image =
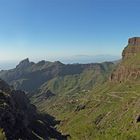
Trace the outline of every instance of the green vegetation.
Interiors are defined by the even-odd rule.
[[[7,140],[4,132],[1,128],[0,131],[0,140]]]
[[[57,100],[59,99],[56,99],[56,103],[54,106],[54,101],[50,101],[42,103],[38,105],[39,109],[46,112],[46,111],[53,115],[58,119],[61,120],[61,124],[57,128],[62,131],[65,134],[70,134],[71,138],[69,138],[74,140],[77,139],[86,140],[84,139],[92,140],[93,138],[98,140],[108,139],[113,140],[115,136],[117,140],[130,140],[134,139],[138,140],[140,137],[139,130],[140,132],[140,124],[137,120],[140,114],[139,108],[140,106],[140,98],[139,100],[140,93],[140,89],[138,85],[131,86],[133,85],[131,83],[121,84],[114,85],[110,83],[105,83],[107,84],[102,85],[102,87],[98,87],[96,88],[87,95],[86,94],[81,97],[80,98],[79,102],[73,102],[69,103],[68,100],[62,99],[58,101]],[[76,106],[83,104],[86,105],[85,106],[85,108],[75,112]],[[53,103],[53,108],[52,106]]]
[[[61,120],[61,124],[56,127],[64,134],[68,134],[70,135],[69,139],[72,140],[117,140],[140,140],[140,77],[139,71],[140,65],[140,53],[128,46],[128,51],[126,47],[125,57],[118,67],[113,73],[114,78],[105,82],[102,80],[104,73],[100,78],[100,75],[97,76],[96,74],[89,71],[85,74],[83,79],[81,74],[78,78],[76,76],[71,77],[57,78],[50,82],[47,86],[54,91],[58,92],[59,94],[51,99],[40,102],[35,102],[39,110],[43,112],[47,112],[54,116],[59,120]],[[93,79],[96,79],[95,85]],[[87,81],[91,80],[90,82],[92,86]],[[92,77],[93,75],[98,77]],[[131,48],[129,51],[129,47]],[[74,88],[78,85],[78,87]]]

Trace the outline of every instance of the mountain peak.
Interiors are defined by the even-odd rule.
[[[23,60],[15,67],[18,68],[24,68],[28,67],[31,63],[29,60],[29,58],[27,58]]]
[[[27,58],[23,60],[19,63],[29,63],[29,61],[30,63],[29,58]]]

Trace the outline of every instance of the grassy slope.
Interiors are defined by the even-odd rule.
[[[48,112],[56,117],[57,119],[62,120],[62,123],[65,123],[65,120],[69,119],[70,116],[71,118],[75,114],[79,113],[74,111],[80,106],[86,106],[88,105],[90,100],[90,96],[92,92],[92,89],[99,85],[100,84],[104,83],[104,82],[108,77],[111,71],[112,71],[112,66],[108,71],[104,72],[105,71],[96,71],[92,69],[88,70],[86,70],[82,73],[81,74],[62,76],[56,77],[53,79],[48,82],[50,83],[46,83],[41,87],[41,91],[44,92],[48,89],[49,89],[57,95],[48,100],[44,100],[40,102],[40,100],[38,103],[38,98],[36,98],[36,94],[32,100],[38,107],[40,111],[44,112]],[[65,130],[65,126],[67,130],[68,128],[66,124],[62,125],[61,124],[60,131],[62,131],[64,134],[68,134],[72,135],[70,131]],[[74,124],[78,127],[79,124]],[[64,125],[64,129],[63,127]]]
[[[109,140],[109,139],[113,140],[115,136],[116,140],[125,140],[140,139],[140,135],[139,133],[140,127],[140,123],[137,122],[137,119],[140,114],[140,109],[139,111],[140,103],[140,97],[139,99],[140,93],[140,82],[139,84],[133,83],[133,87],[131,83],[112,85],[111,83],[107,83],[103,85],[101,86],[103,87],[98,87],[92,91],[87,95],[83,96],[78,103],[70,103],[68,104],[65,99],[65,104],[61,103],[63,102],[61,101],[58,106],[58,103],[56,103],[57,107],[48,107],[51,104],[47,104],[47,105],[47,109],[45,104],[43,104],[39,107],[44,111],[48,110],[47,111],[52,114],[56,116],[58,120],[59,119],[62,120],[61,125],[57,127],[60,130],[64,133],[70,134],[71,138],[71,139],[75,140],[78,139],[83,140],[87,139],[89,140],[98,139],[102,140],[106,139]],[[79,104],[83,104],[85,105],[85,109],[79,111],[75,111],[75,107]]]
[[[140,140],[140,122],[136,122],[140,115],[140,81],[138,80],[136,81],[132,79],[131,81],[123,83],[113,83],[107,82],[101,85],[96,85],[92,90],[85,89],[87,90],[79,90],[79,93],[77,94],[78,91],[73,91],[71,96],[62,96],[55,98],[52,100],[44,101],[40,104],[41,103],[37,104],[39,109],[43,112],[47,112],[55,116],[57,119],[62,120],[61,124],[58,127],[59,130],[66,134],[70,134],[70,138],[68,139],[77,140],[115,140],[113,139],[120,140]],[[138,54],[130,59],[124,60],[121,65],[129,68],[134,67],[132,68],[138,69],[139,67],[140,58]],[[86,106],[80,110],[76,110],[77,106],[78,107],[82,105]],[[70,86],[71,85],[71,81],[69,81]]]

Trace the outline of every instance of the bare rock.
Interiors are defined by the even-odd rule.
[[[117,70],[116,68],[112,74],[111,73],[110,80],[112,82],[121,82],[119,83],[123,82],[128,81],[138,80],[140,76],[140,62],[139,58],[140,52],[140,37],[133,37],[135,38],[131,38],[128,40],[128,44],[127,47],[125,47],[122,53],[122,60],[120,64],[119,63]]]

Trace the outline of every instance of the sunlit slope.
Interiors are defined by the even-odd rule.
[[[114,136],[118,139],[125,139],[137,137],[138,140],[140,135],[139,133],[140,129],[139,127],[140,125],[139,120],[140,112],[139,107],[140,109],[140,83],[133,83],[133,87],[131,83],[119,84],[115,84],[107,83],[103,85],[86,94],[86,91],[81,92],[81,97],[77,96],[69,98],[62,98],[58,101],[57,99],[49,102],[43,102],[38,106],[42,112],[47,111],[62,121],[60,126],[58,126],[59,130],[66,134],[70,134],[71,139],[85,139],[85,138],[89,139],[98,138],[102,139],[104,138],[109,139],[113,139]]]
[[[139,73],[140,61],[140,57],[139,48],[136,47],[140,47],[139,42],[140,38],[133,38],[129,40],[128,45],[123,52],[123,57],[122,61],[119,65],[109,77],[107,81],[103,84],[98,84],[93,88],[89,90],[87,89],[70,92],[74,93],[67,96],[61,96],[52,100],[44,101],[40,103],[37,103],[38,108],[43,112],[47,111],[58,119],[62,120],[61,124],[57,128],[65,134],[70,134],[69,139],[76,140],[91,140],[95,139],[100,140],[139,140],[140,138],[140,77]]]

